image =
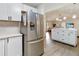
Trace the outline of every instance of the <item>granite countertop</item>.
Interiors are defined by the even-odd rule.
[[[6,35],[2,34],[4,35],[0,35],[0,39],[3,39],[13,37],[22,36],[22,34],[18,33],[20,34],[4,34]]]

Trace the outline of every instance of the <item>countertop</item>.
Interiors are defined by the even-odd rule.
[[[60,30],[61,29],[66,30],[70,30],[77,31],[77,29],[73,28],[53,28],[56,30]],[[52,28],[51,30],[53,30]]]
[[[13,37],[22,36],[22,34],[18,33],[20,34],[10,34],[0,35],[0,39],[3,39]]]

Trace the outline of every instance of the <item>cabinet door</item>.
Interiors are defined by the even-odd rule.
[[[9,6],[8,12],[9,10],[9,17],[10,15],[12,19],[11,20],[17,21],[21,21],[21,4],[19,3],[11,3],[7,5],[9,5],[8,8]]]
[[[4,56],[4,40],[1,40],[0,38],[0,56]]]
[[[0,20],[8,20],[8,3],[0,3]]]
[[[22,37],[12,37],[8,39],[8,56],[22,56]]]

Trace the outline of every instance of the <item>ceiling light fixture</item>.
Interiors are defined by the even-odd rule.
[[[62,19],[56,18],[56,21],[62,21]]]
[[[56,18],[57,22],[59,19],[60,18]]]
[[[77,17],[75,14],[71,17],[74,19],[78,18]]]
[[[63,17],[64,20],[68,19],[66,18],[68,17]]]

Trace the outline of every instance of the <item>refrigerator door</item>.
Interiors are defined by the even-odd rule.
[[[29,11],[28,16],[28,40],[26,41],[32,41],[37,40],[37,36],[36,23],[36,19],[37,21],[36,17],[36,13],[35,13],[31,11]]]
[[[39,19],[40,17],[40,37],[43,37],[44,30],[43,32],[44,26],[43,28],[44,24],[43,19],[43,15],[40,14]]]
[[[36,23],[37,34],[37,37],[40,38],[40,20],[38,12],[36,15],[37,20],[36,21],[37,25]]]
[[[37,23],[37,27],[36,25],[37,29],[37,37],[39,38],[43,37],[43,27],[44,29],[43,24],[43,16],[40,14],[36,14],[37,20],[36,19]]]

